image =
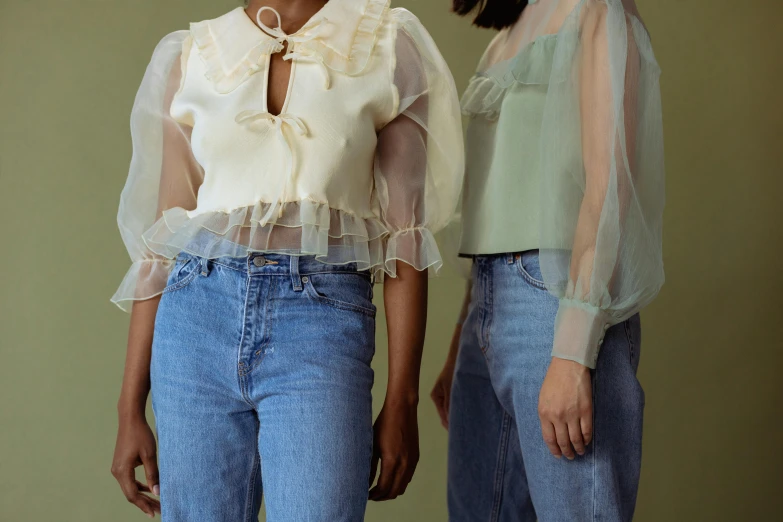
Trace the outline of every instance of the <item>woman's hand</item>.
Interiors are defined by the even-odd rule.
[[[459,345],[462,329],[462,325],[458,324],[455,329],[452,338],[448,356],[431,392],[431,398],[435,405],[441,420],[443,427],[448,430],[449,422],[450,397]]]
[[[558,458],[563,455],[570,460],[575,458],[574,452],[580,455],[585,454],[585,446],[591,442],[593,429],[593,416],[591,376],[588,368],[576,362],[553,357],[540,391],[538,411],[544,440],[551,453]]]
[[[111,470],[112,474],[119,483],[128,501],[136,506],[151,518],[161,511],[160,501],[147,494],[159,495],[158,471],[156,453],[156,442],[152,431],[142,413],[127,416],[121,415],[120,423]],[[135,468],[143,464],[146,477],[146,486],[135,479]]]
[[[369,499],[375,501],[381,501],[394,499],[404,493],[414,474],[419,458],[419,444],[417,414],[417,404],[408,402],[394,403],[387,401],[384,405],[374,425],[374,445],[370,481],[370,486],[374,480],[380,462],[380,475],[376,485],[369,491]]]

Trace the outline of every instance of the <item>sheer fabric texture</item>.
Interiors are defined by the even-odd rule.
[[[462,100],[463,112],[473,118],[496,119],[504,108],[504,95],[512,85],[547,85],[547,91],[539,143],[540,187],[539,230],[540,266],[547,289],[561,300],[555,327],[553,356],[577,361],[594,369],[605,330],[635,314],[656,296],[664,280],[661,241],[664,200],[664,171],[659,69],[652,50],[650,39],[633,0],[540,0],[527,6],[517,24],[500,32],[489,46]]]
[[[356,262],[360,268],[395,277],[397,260],[421,270],[441,268],[441,255],[432,236],[452,218],[462,183],[462,143],[460,111],[452,76],[430,36],[411,12],[389,8],[386,0],[332,0],[296,34],[287,35],[277,28],[258,28],[240,7],[221,17],[166,36],[155,49],[130,116],[134,151],[129,176],[121,197],[118,222],[133,263],[112,301],[127,311],[132,301],[147,299],[163,292],[173,259],[181,250],[209,258],[267,252],[315,256],[321,262],[333,264]],[[283,114],[270,114],[265,106],[267,68],[271,53],[283,51],[294,64]]]

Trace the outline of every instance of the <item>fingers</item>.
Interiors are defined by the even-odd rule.
[[[407,462],[403,461],[398,469],[395,481],[392,487],[392,490],[389,495],[389,499],[393,499],[404,494],[413,477],[416,467],[417,462]]]
[[[380,459],[380,455],[374,451],[371,461],[371,469],[369,483],[368,487],[372,487],[372,485],[375,480],[377,472]]]
[[[418,460],[418,456],[410,460],[405,458],[395,457],[389,457],[381,459],[381,470],[377,485],[370,492],[369,499],[375,501],[381,501],[392,500],[404,494],[414,474]]]
[[[567,425],[570,443],[577,454],[581,456],[585,454],[585,443],[583,439],[583,436],[579,418],[574,418],[569,421]]]
[[[369,500],[378,501],[388,500],[393,487],[397,470],[398,461],[390,456],[384,456],[381,458],[380,469],[380,474],[376,486],[369,491]]]
[[[593,430],[592,407],[580,419],[580,427],[585,446],[591,443],[593,435]]]
[[[160,513],[160,502],[143,494],[137,484],[133,466],[125,464],[113,467],[112,472],[119,484],[128,502],[135,505],[152,519],[156,512]]]
[[[444,427],[448,430],[449,425],[450,405],[450,401],[451,391],[450,389],[446,390],[444,388],[444,413],[445,423]]]
[[[141,457],[142,463],[144,467],[147,484],[149,491],[158,496],[160,495],[158,469],[156,456],[154,453],[150,454],[146,454],[142,453]]]
[[[575,455],[571,443],[567,424],[559,422],[554,425],[556,435],[556,439],[562,455],[572,461]]]
[[[541,421],[542,433],[543,439],[551,454],[559,459],[562,454],[557,441],[556,432],[553,424],[543,419]]]
[[[431,393],[431,398],[435,405],[441,421],[442,426],[446,429],[448,429],[448,397],[445,393],[444,388],[440,379],[436,384]]]

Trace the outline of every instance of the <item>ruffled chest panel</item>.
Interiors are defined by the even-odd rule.
[[[533,85],[544,86],[549,85],[557,39],[557,34],[540,36],[524,48],[512,58],[498,63],[485,71],[477,73],[472,77],[461,99],[461,107],[464,115],[473,117],[478,116],[491,120],[496,120],[500,113],[505,97],[512,87],[516,85]]]
[[[193,47],[183,52],[185,73],[181,87],[172,104],[171,114],[175,119],[192,127],[192,147],[194,156],[204,170],[204,181],[200,189],[195,214],[212,211],[227,211],[260,203],[280,204],[308,200],[366,217],[372,216],[373,165],[377,131],[390,120],[395,108],[394,94],[390,84],[392,43],[390,23],[372,9],[380,2],[368,2],[349,49],[350,58],[340,59],[329,46],[334,44],[334,38],[319,39],[331,25],[317,18],[299,34],[272,39],[253,24],[240,9],[228,14],[226,24],[239,32],[236,36],[238,48],[252,46],[246,54],[227,52],[222,48],[234,41],[221,33],[222,24],[194,24],[191,30]],[[288,37],[288,54],[292,64],[286,101],[280,114],[274,115],[267,111],[269,54],[283,50],[278,40]]]

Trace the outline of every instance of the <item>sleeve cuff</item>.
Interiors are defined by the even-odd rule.
[[[144,259],[133,263],[124,278],[111,300],[115,304],[124,311],[130,312],[133,302],[149,299],[162,293],[166,285],[174,260],[168,259]]]
[[[423,226],[396,231],[387,239],[384,271],[392,277],[396,277],[396,261],[402,261],[420,271],[431,269],[436,272],[440,269],[443,263],[436,241],[431,231]]]
[[[570,299],[561,299],[555,324],[555,332],[552,356],[577,362],[592,369],[595,368],[601,345],[605,334],[611,325],[609,316],[601,309],[583,302]]]

